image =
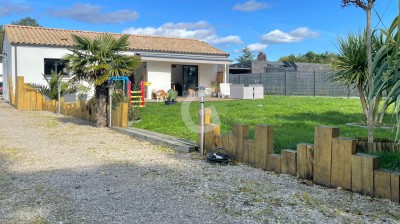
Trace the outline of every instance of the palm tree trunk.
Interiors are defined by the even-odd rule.
[[[96,126],[99,127],[107,127],[107,114],[106,110],[107,96],[107,82],[104,83],[96,86],[95,89],[95,95],[97,111],[96,118]]]
[[[366,118],[368,117],[368,112],[367,103],[364,91],[363,92],[363,88],[361,84],[357,84],[357,88],[359,95],[362,107],[362,110]]]

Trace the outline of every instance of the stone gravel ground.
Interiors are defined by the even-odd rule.
[[[1,101],[0,106],[0,223],[245,223],[400,223],[400,205],[392,202],[351,193],[343,190],[324,188],[288,175],[280,175],[263,171],[241,164],[234,164],[226,166],[213,165],[206,162],[196,153],[182,154],[125,136],[106,129],[94,128],[92,124],[82,120],[46,112],[36,112],[18,111]]]

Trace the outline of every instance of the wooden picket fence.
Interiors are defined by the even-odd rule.
[[[242,124],[233,125],[232,129],[232,133],[227,133],[221,134],[219,125],[210,124],[210,118],[211,110],[205,109],[205,121],[204,148],[206,152],[210,152],[216,148],[222,148],[228,151],[235,161],[242,162],[261,169],[274,172],[295,175],[303,179],[308,179],[320,185],[337,188],[337,187],[366,195],[379,197],[391,200],[400,204],[400,172],[382,169],[379,166],[379,157],[361,153],[357,153],[357,139],[344,138],[339,137],[339,128],[319,126],[315,127],[315,136],[314,144],[301,143],[297,145],[297,150],[282,150],[280,154],[274,154],[273,141],[274,143],[274,133],[273,126],[267,125],[256,125],[254,140],[249,139],[249,129],[248,125]],[[200,133],[197,140],[200,141]]]
[[[54,113],[58,112],[58,102],[55,100],[46,100],[41,93],[38,92],[28,84],[24,83],[24,77],[17,77],[17,82],[15,98],[15,103],[13,103],[14,95],[10,93],[11,103],[16,109],[20,110],[39,111],[41,110],[54,112]],[[61,97],[60,102],[60,113],[67,116],[71,116],[95,122],[97,110],[95,104],[91,104],[82,101],[78,102],[73,102],[65,103],[63,97]],[[116,109],[112,111],[112,120],[111,122],[112,126],[127,127],[128,121],[128,103],[121,103]],[[9,86],[12,91],[12,82],[9,82]]]

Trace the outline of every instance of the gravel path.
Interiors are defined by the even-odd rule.
[[[47,112],[37,112],[17,111],[1,101],[0,111],[0,223],[400,223],[400,205],[389,201],[372,198],[336,189],[329,189],[299,180],[291,176],[274,174],[240,164],[225,166],[212,165],[205,162],[196,153],[188,154],[181,154],[104,129],[98,129],[84,121]]]

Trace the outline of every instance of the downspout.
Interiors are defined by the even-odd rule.
[[[15,58],[14,57],[15,63],[15,75],[14,73],[15,78],[15,82],[14,83],[16,84],[13,84],[14,94],[15,95],[16,95],[16,91],[15,91],[16,89],[18,77],[17,79],[17,47],[15,44],[14,48],[14,52]]]
[[[224,64],[224,83],[227,83],[227,64]]]

